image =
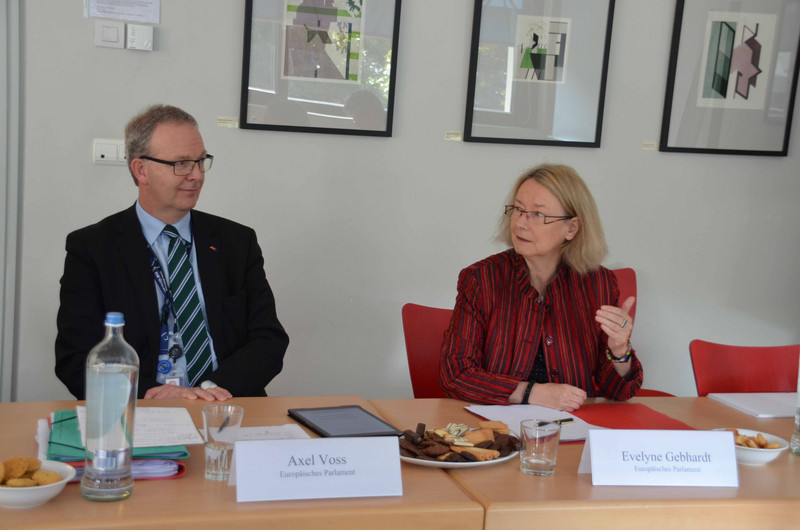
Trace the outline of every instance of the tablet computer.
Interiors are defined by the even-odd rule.
[[[288,409],[289,416],[310,429],[322,437],[351,437],[374,436],[401,436],[402,432],[359,406],[355,405],[346,405],[346,406]]]

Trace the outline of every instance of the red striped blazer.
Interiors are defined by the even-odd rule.
[[[510,249],[502,253],[491,256],[462,270],[459,276],[456,304],[450,325],[444,337],[440,367],[440,381],[445,395],[475,403],[506,404],[519,382],[528,379],[541,340],[550,382],[569,384],[584,389],[589,397],[600,396],[616,400],[627,400],[641,388],[643,376],[641,364],[634,354],[630,373],[624,378],[619,376],[605,355],[606,337],[593,317],[601,305],[618,305],[619,292],[615,275],[604,267],[582,276],[562,264],[543,295],[530,284],[527,266],[522,256]]]

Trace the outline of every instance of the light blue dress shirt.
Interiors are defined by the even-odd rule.
[[[166,224],[148,213],[142,208],[137,199],[136,210],[144,236],[157,258],[166,278],[169,278],[168,262],[167,257],[169,241],[169,237],[162,232]],[[192,243],[190,259],[201,308],[207,326],[208,321],[199,270],[197,265],[196,248]],[[179,221],[173,225],[184,240],[188,242],[193,243],[193,237],[191,229],[191,211]],[[154,278],[153,283],[158,299],[158,313],[160,316],[165,300],[165,296]],[[217,358],[215,353],[213,341],[209,332],[209,342],[211,347],[212,369],[216,370],[218,366]],[[177,360],[176,367],[186,374],[186,363],[185,354]],[[170,312],[168,319],[169,330],[173,330],[174,320],[174,315]]]

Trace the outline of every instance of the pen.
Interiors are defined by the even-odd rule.
[[[568,424],[573,422],[575,420],[572,418],[564,418],[560,419],[552,420],[547,420],[541,421],[537,423],[537,426],[541,426],[548,423],[556,423],[560,425]]]
[[[224,419],[217,432],[219,433],[220,432],[226,427],[229,422],[231,418],[230,415],[229,415],[224,418]]]

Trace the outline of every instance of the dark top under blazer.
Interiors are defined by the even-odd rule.
[[[137,351],[140,361],[138,394],[140,399],[148,389],[157,385],[156,379],[160,329],[159,309],[147,245],[134,206],[94,224],[67,235],[64,274],[61,279],[60,304],[57,318],[56,375],[79,400],[85,398],[85,364],[88,353],[103,338],[105,313],[113,311],[122,312],[125,319],[124,338]],[[248,227],[220,217],[192,210],[192,229],[205,304],[208,326],[219,365],[209,378],[236,396],[266,396],[265,387],[281,370],[289,338],[277,318],[274,298],[265,275],[263,257],[254,231]]]

